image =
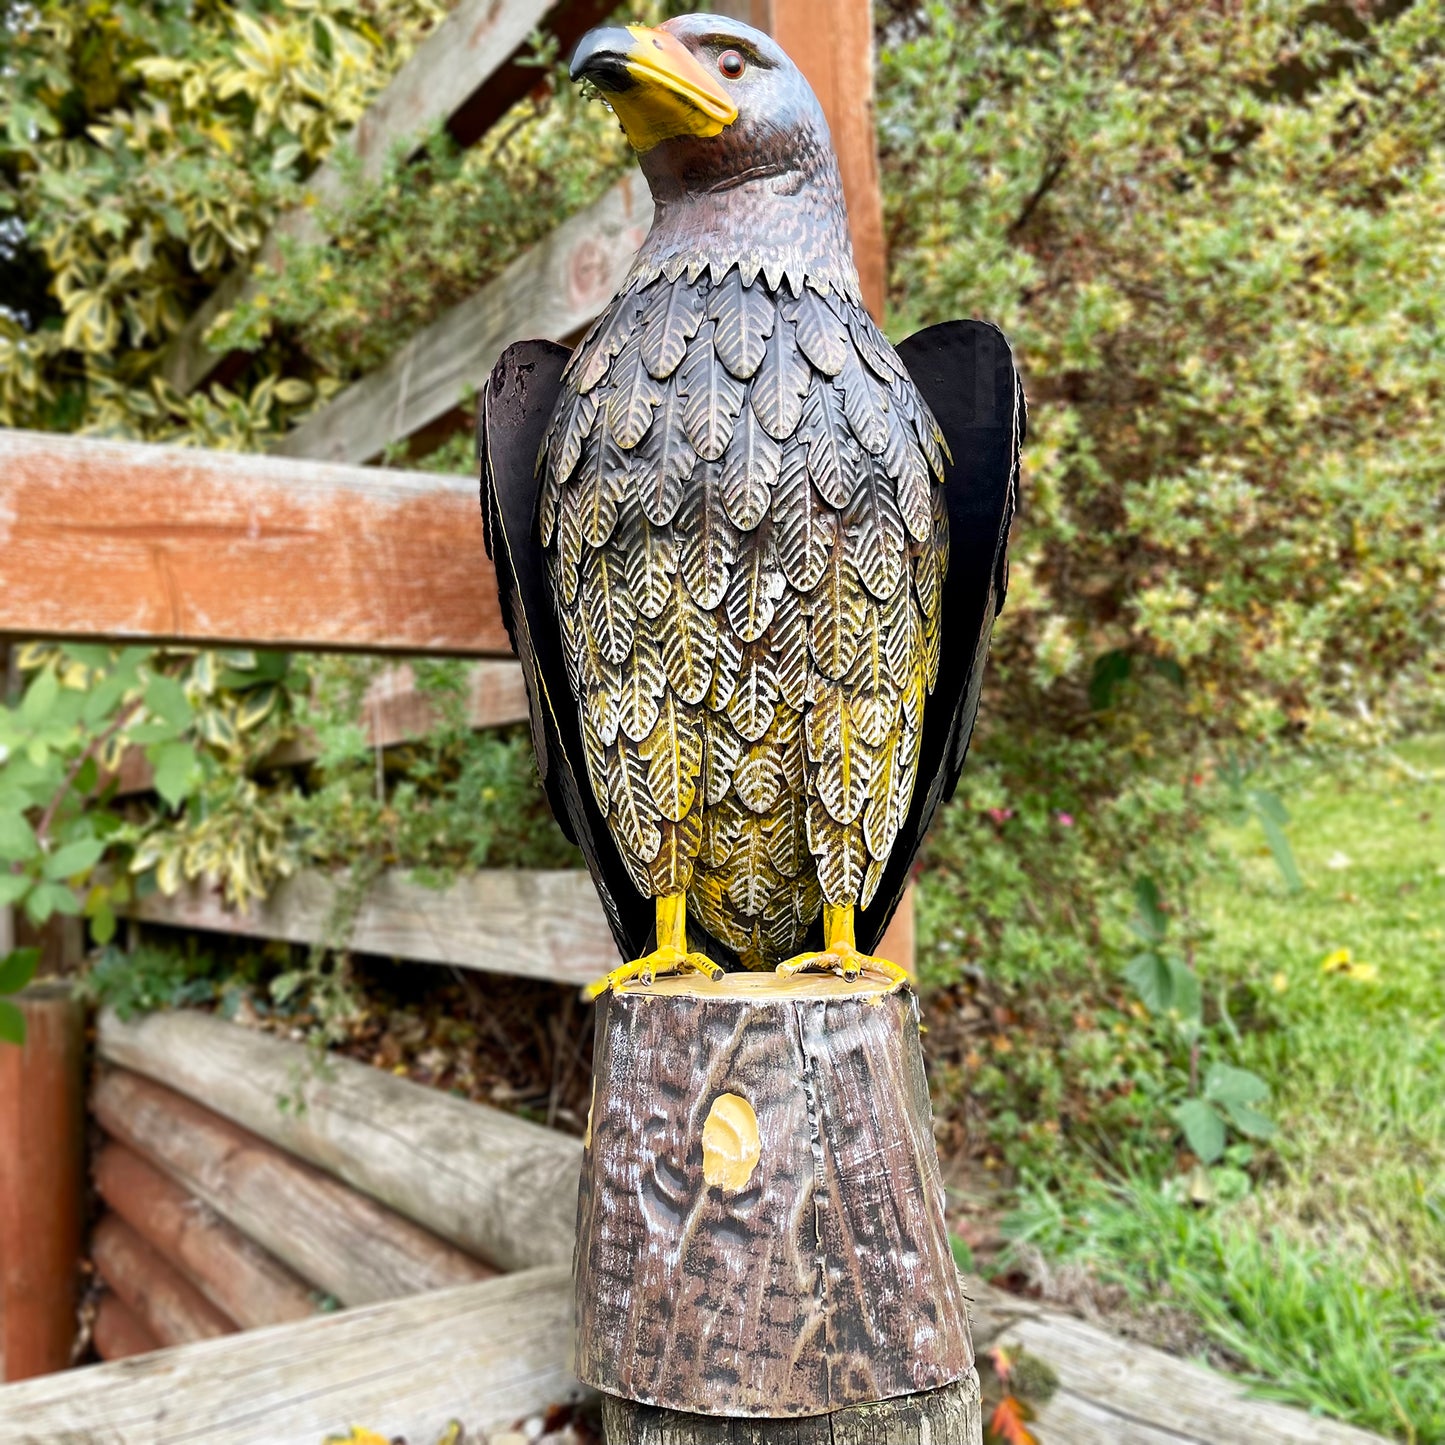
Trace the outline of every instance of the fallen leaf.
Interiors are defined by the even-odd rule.
[[[1012,1396],[1005,1396],[994,1410],[989,1423],[989,1437],[1000,1445],[1037,1445],[1036,1439],[1026,1427],[1024,1409],[1021,1403]]]

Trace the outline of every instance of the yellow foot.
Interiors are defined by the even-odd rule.
[[[632,980],[650,983],[659,975],[693,972],[715,979],[722,976],[724,969],[700,952],[688,952],[671,945],[666,945],[645,956],[623,964],[586,988],[587,997],[593,999]]]
[[[902,967],[888,960],[862,953],[850,943],[838,942],[821,951],[800,954],[779,964],[776,970],[779,975],[786,977],[805,971],[831,971],[848,980],[856,979],[864,972],[880,975],[889,982],[909,983],[909,975]]]

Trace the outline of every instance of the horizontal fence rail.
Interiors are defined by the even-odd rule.
[[[343,943],[354,951],[579,985],[589,984],[621,962],[589,874],[582,870],[491,869],[462,874],[446,889],[427,888],[400,871],[384,873],[367,889]],[[170,896],[154,892],[127,906],[128,916],[142,922],[305,944],[326,943],[345,875],[308,870],[280,883],[268,898],[243,914],[227,907],[217,889],[198,882]]]
[[[476,482],[470,479],[18,431],[0,431],[0,524],[5,586],[0,589],[0,631],[19,635],[507,657],[511,654],[484,548]]]

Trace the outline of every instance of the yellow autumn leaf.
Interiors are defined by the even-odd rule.
[[[331,1435],[325,1438],[322,1445],[392,1445],[389,1439],[373,1431],[354,1425],[347,1435]]]
[[[1350,948],[1339,948],[1328,954],[1322,961],[1320,967],[1322,973],[1344,972],[1350,964],[1352,955]]]

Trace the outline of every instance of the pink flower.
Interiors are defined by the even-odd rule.
[[[1014,816],[1014,811],[1010,808],[995,808],[986,809],[987,814],[995,824],[1002,825]]]
[[[1056,814],[1057,820],[1062,827],[1072,827],[1075,821],[1073,815],[1067,812],[1061,811]]]

